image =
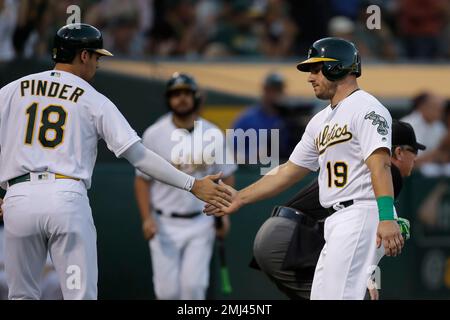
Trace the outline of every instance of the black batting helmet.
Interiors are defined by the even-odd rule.
[[[310,47],[307,60],[300,62],[297,66],[298,71],[309,72],[310,70],[311,64],[321,62],[323,63],[322,72],[327,79],[331,81],[335,81],[344,77],[348,74],[355,74],[358,78],[361,74],[361,60],[358,50],[352,42],[340,38],[330,37],[318,40]]]
[[[166,85],[166,96],[167,101],[173,91],[182,90],[188,90],[192,92],[194,97],[194,108],[196,109],[200,106],[201,98],[196,81],[193,77],[187,74],[183,73],[175,72],[167,82]]]
[[[76,55],[81,50],[88,50],[106,56],[114,56],[109,51],[103,48],[103,38],[101,32],[96,28],[88,24],[81,23],[79,24],[70,24],[63,27],[58,30],[54,38],[54,41],[52,54],[52,58],[55,62],[66,63],[72,62]]]

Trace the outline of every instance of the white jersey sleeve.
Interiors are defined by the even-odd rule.
[[[388,110],[383,105],[372,105],[369,107],[364,109],[364,112],[358,113],[354,119],[355,135],[359,142],[364,161],[376,150],[380,148],[386,148],[390,154],[391,150],[392,122],[392,118]]]
[[[108,98],[107,100],[100,108],[100,112],[96,116],[95,122],[96,122],[97,131],[101,138],[104,139],[109,150],[113,152],[118,157],[132,145],[141,140],[137,134],[117,108]]]
[[[314,117],[308,124],[302,137],[299,143],[298,143],[290,156],[289,161],[290,161],[297,165],[308,169],[312,171],[317,171],[319,168],[319,164],[318,160],[319,154],[315,145],[314,140],[314,135],[313,131],[314,123]]]

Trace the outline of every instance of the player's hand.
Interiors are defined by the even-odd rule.
[[[371,300],[379,300],[379,293],[378,288],[376,283],[372,278],[368,279],[367,285],[369,293],[369,295]]]
[[[384,246],[386,256],[396,256],[401,253],[401,249],[403,248],[404,244],[404,240],[399,227],[398,223],[394,220],[387,220],[383,221],[380,221],[378,225],[377,234],[377,249],[382,245]]]
[[[369,291],[370,299],[373,300],[379,300],[379,294],[378,289],[374,288],[370,289],[368,289]]]
[[[223,173],[219,173],[214,175],[209,175],[201,179],[196,179],[192,188],[191,191],[196,197],[202,200],[219,208],[227,207],[231,204],[232,196],[231,192],[228,190],[224,184],[220,185],[216,183],[221,177]]]
[[[241,207],[243,206],[243,202],[239,196],[239,192],[230,186],[227,185],[220,181],[219,184],[224,187],[226,187],[229,192],[230,192],[232,196],[230,205],[226,207],[220,207],[210,204],[206,204],[203,211],[206,215],[213,215],[217,217],[218,217],[231,214],[235,212]]]
[[[145,240],[150,240],[154,237],[157,232],[157,229],[156,222],[153,217],[149,217],[143,222],[142,227],[142,229]]]
[[[2,210],[3,200],[4,199],[0,198],[0,218],[3,218],[3,211]]]

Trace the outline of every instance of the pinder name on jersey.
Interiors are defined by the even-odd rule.
[[[44,96],[58,98],[64,100],[68,100],[77,103],[79,97],[84,94],[84,90],[78,87],[73,87],[72,85],[64,84],[57,82],[49,82],[45,80],[36,80],[23,80],[20,85],[21,91],[21,95],[23,98],[26,94],[34,96]]]
[[[341,127],[336,122],[332,127],[330,131],[330,125],[326,125],[323,130],[319,134],[319,135],[315,140],[316,147],[320,155],[329,147],[336,144],[345,142],[351,140],[353,136],[352,134],[348,129],[347,124]]]

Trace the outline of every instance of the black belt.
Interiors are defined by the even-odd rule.
[[[276,206],[273,210],[271,216],[272,217],[283,217],[289,219],[306,226],[313,227],[317,224],[317,220],[314,219],[299,211],[289,207],[280,206]]]
[[[347,201],[341,202],[336,204],[336,206],[341,207],[341,208],[337,210],[332,207],[327,208],[328,212],[331,214],[332,214],[339,210],[350,206],[354,204],[354,202],[353,200],[349,200]]]
[[[201,211],[197,211],[195,212],[194,212],[183,214],[178,213],[174,212],[169,214],[170,217],[179,218],[183,218],[188,219],[193,218],[203,213]],[[157,209],[155,209],[156,214],[161,215],[163,215],[163,213],[161,210]]]
[[[31,179],[30,173],[26,173],[28,174],[25,174],[9,180],[8,183],[9,186],[19,183],[30,181]],[[80,179],[63,175],[59,174],[55,174],[55,179],[71,179],[79,181]],[[47,173],[42,173],[42,175],[45,175]],[[40,179],[40,178],[38,175],[38,179]]]

